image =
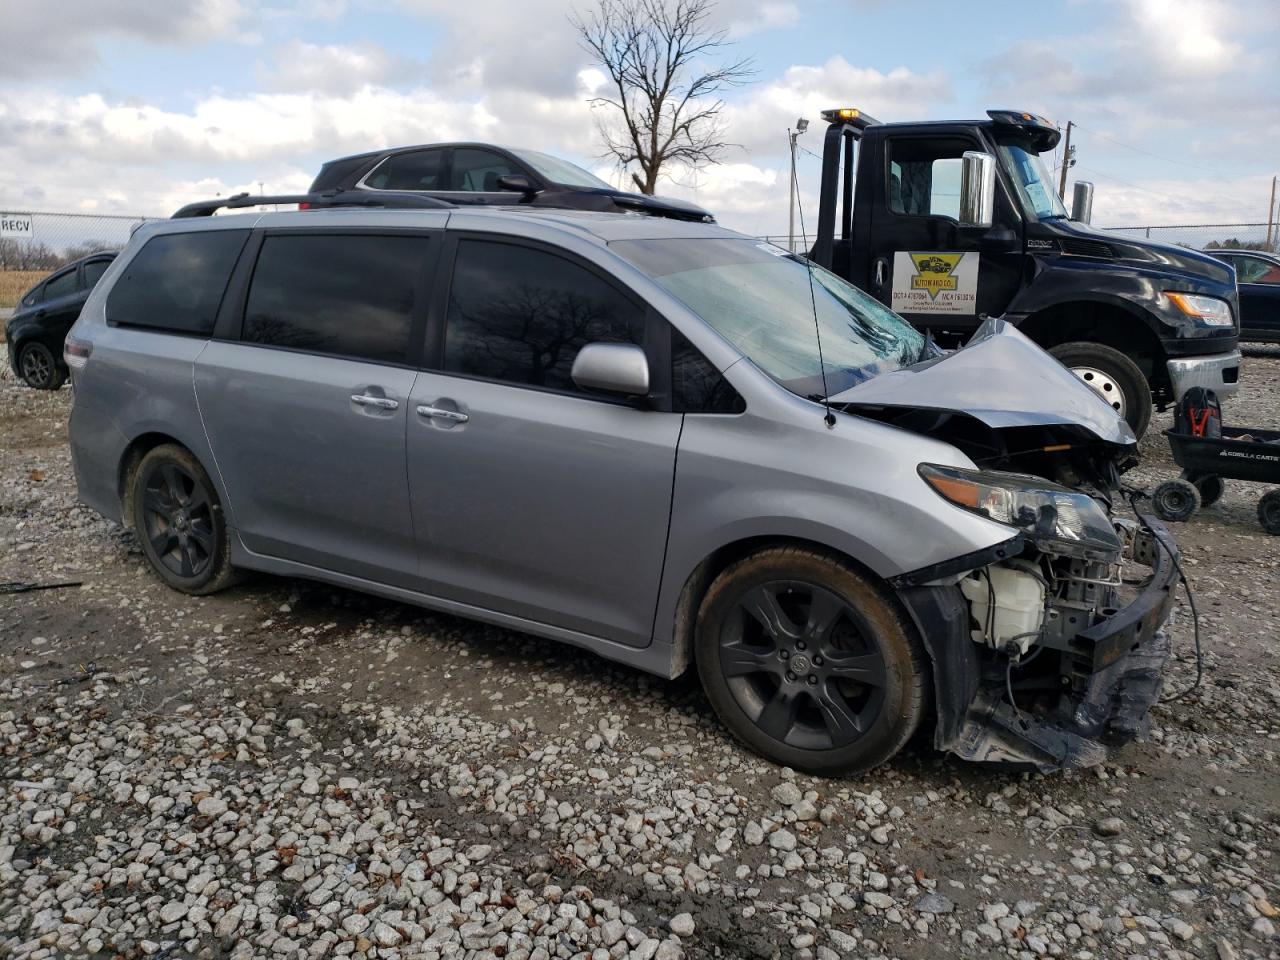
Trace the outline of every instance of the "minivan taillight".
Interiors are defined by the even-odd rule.
[[[67,337],[64,342],[63,358],[68,367],[74,369],[83,369],[87,363],[92,351],[92,342],[72,337]]]

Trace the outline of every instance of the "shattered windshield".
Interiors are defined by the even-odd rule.
[[[823,368],[826,374],[826,388],[832,395],[882,373],[916,362],[924,351],[924,338],[902,318],[830,272],[770,244],[746,238],[616,241],[609,246],[668,290],[739,349],[761,369],[791,391],[805,397],[824,396]],[[820,330],[823,365],[819,363],[818,336]]]
[[[1051,178],[1040,156],[1017,141],[1006,141],[998,145],[1002,164],[1009,173],[1025,211],[1039,219],[1066,218],[1068,214],[1053,186]]]

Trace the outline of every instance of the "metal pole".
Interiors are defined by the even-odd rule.
[[[788,252],[795,253],[794,239],[796,167],[796,144],[798,133],[789,129],[790,157],[789,206]]]
[[[1268,251],[1273,250],[1272,243],[1277,177],[1273,175],[1271,190],[1271,194],[1268,207],[1268,220],[1267,227],[1266,244]]]
[[[1060,200],[1065,199],[1065,187],[1067,171],[1070,161],[1070,146],[1071,132],[1073,125],[1073,121],[1068,121],[1065,133],[1062,161],[1060,171],[1060,177],[1059,194]]]

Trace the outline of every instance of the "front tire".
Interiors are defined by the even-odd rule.
[[[1136,437],[1140,439],[1146,433],[1152,414],[1152,394],[1147,380],[1135,363],[1123,353],[1107,345],[1085,342],[1072,342],[1052,348],[1049,352],[1107,402],[1129,425]]]
[[[38,341],[25,344],[17,355],[17,365],[21,377],[26,384],[34,389],[47,390],[58,390],[66,380],[67,372],[47,345]]]
[[[234,581],[225,519],[216,491],[205,470],[188,450],[175,444],[165,444],[152,449],[142,458],[134,472],[129,494],[136,532],[144,554],[153,570],[172,588],[193,595],[206,595],[223,589]]]
[[[769,760],[817,775],[832,776],[869,770],[890,759],[916,732],[929,702],[929,666],[922,644],[882,588],[835,557],[804,547],[773,547],[758,552],[728,567],[712,583],[700,608],[694,641],[696,662],[706,694],[721,721],[746,746]]]

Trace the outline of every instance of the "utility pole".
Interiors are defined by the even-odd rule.
[[[1268,251],[1274,251],[1273,243],[1272,239],[1273,235],[1273,225],[1275,217],[1275,203],[1277,183],[1277,177],[1273,175],[1271,187],[1271,193],[1268,208],[1268,216],[1266,240],[1266,246]]]
[[[788,130],[790,149],[789,211],[788,252],[795,253],[795,218],[796,196],[796,154],[797,138],[807,130],[808,124],[807,119],[801,118],[796,121],[795,130]]]
[[[1071,146],[1071,131],[1074,125],[1072,121],[1068,121],[1065,133],[1063,157],[1060,173],[1059,196],[1061,201],[1065,199],[1065,188],[1067,169],[1074,164],[1073,150]]]

